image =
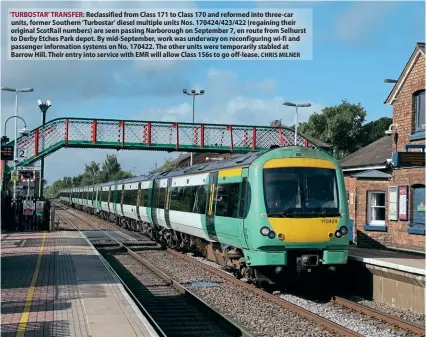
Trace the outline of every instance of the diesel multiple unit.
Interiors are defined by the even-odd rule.
[[[314,272],[332,270],[347,263],[349,239],[348,232],[348,208],[343,174],[336,160],[327,153],[305,147],[285,147],[267,151],[238,155],[231,158],[124,180],[62,190],[59,197],[62,202],[110,221],[114,221],[120,226],[140,232],[165,245],[175,249],[200,251],[209,259],[232,269],[238,277],[243,277],[256,282],[290,279],[290,275],[298,275],[304,271]]]

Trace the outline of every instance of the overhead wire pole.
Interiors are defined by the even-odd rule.
[[[297,146],[297,138],[298,120],[298,108],[301,107],[309,107],[312,105],[309,103],[304,103],[298,104],[287,101],[282,104],[288,106],[296,107],[295,125],[295,130],[294,145]]]
[[[42,149],[43,152],[44,148],[44,138],[46,133],[45,132],[44,128],[46,121],[46,113],[47,111],[50,107],[52,105],[50,99],[45,102],[38,100],[37,102],[40,109],[42,113],[42,126],[43,134]],[[44,170],[44,157],[42,157],[41,162],[41,167],[39,185],[39,198],[43,196],[43,192]]]
[[[17,127],[18,111],[18,93],[21,92],[32,92],[35,90],[32,88],[18,88],[2,87],[1,90],[3,91],[14,92],[16,93],[15,110],[15,124],[14,139],[15,137],[14,146],[14,173],[16,173],[16,168],[18,160],[18,150],[17,141],[18,137],[17,133],[18,133]],[[13,195],[13,200],[16,201],[16,180],[14,180]],[[27,131],[21,132],[24,136],[24,134]],[[26,130],[26,126],[25,124],[25,128]]]
[[[187,89],[183,89],[183,94],[194,97],[193,98],[192,111],[192,122],[194,125],[195,119],[195,97],[200,95],[204,95],[205,91],[206,90],[199,90],[201,91],[197,93],[196,90],[192,90],[189,93]],[[190,163],[191,167],[193,164],[193,152],[191,152]]]

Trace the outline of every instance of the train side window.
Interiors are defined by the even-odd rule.
[[[195,198],[195,189],[191,186],[180,186],[172,188],[170,210],[173,210],[183,212],[191,212],[191,204]]]
[[[159,208],[164,209],[165,207],[166,192],[166,188],[161,188],[157,186],[156,186],[154,190],[154,197],[153,208]]]
[[[138,190],[136,189],[131,191],[132,193],[132,205],[135,206],[137,205],[138,194]]]
[[[145,207],[149,207],[149,189],[141,189],[141,199],[140,197],[141,206]]]
[[[234,218],[238,218],[238,199],[239,195],[240,183],[232,183],[228,184],[217,184],[216,205],[216,210],[215,215],[218,216],[230,217]]]
[[[196,186],[196,191],[193,205],[192,205],[191,209],[193,213],[204,214],[205,214],[207,205],[207,198],[209,186],[207,185],[202,185],[200,186]]]

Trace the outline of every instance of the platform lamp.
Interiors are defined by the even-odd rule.
[[[42,128],[43,132],[42,151],[44,150],[44,139],[45,135],[44,128],[46,121],[46,113],[47,111],[50,107],[52,105],[50,99],[45,102],[38,100],[37,102],[40,109],[42,113]],[[43,190],[44,170],[44,157],[42,157],[41,160],[41,169],[40,173],[39,190],[39,197],[40,199],[43,195]]]
[[[296,107],[295,125],[295,131],[294,146],[297,146],[297,137],[298,119],[298,108],[301,107],[310,107],[311,105],[311,103],[304,103],[298,104],[287,101],[282,104],[288,106]]]
[[[17,142],[18,136],[17,123],[17,119],[19,119],[23,120],[18,114],[18,93],[25,93],[32,92],[35,90],[32,88],[17,88],[5,87],[1,87],[1,91],[14,92],[15,92],[15,115],[11,117],[15,117],[14,140],[14,171],[16,174],[16,169],[18,161],[18,149]],[[14,179],[13,199],[15,203],[16,201],[16,181]],[[25,126],[23,130],[19,131],[24,137],[27,133],[25,120],[24,122]],[[5,124],[5,129],[6,127],[6,122]],[[5,136],[6,134],[6,129],[5,131]]]
[[[187,89],[183,89],[183,94],[194,97],[193,98],[192,115],[192,122],[194,125],[195,109],[195,97],[200,95],[204,95],[205,91],[206,90],[200,90],[198,93],[196,90],[192,89],[190,93]],[[193,164],[193,154],[191,151],[190,163],[191,167]]]

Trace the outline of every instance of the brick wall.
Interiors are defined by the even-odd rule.
[[[393,105],[393,123],[398,124],[397,133],[398,131],[398,152],[403,152],[405,144],[425,144],[425,140],[409,141],[408,137],[415,129],[415,103],[412,95],[417,91],[425,88],[425,55],[421,53],[410,73],[408,75],[402,88],[396,97],[396,99]]]
[[[409,221],[390,221],[388,226],[392,228],[391,234],[396,247],[421,251],[425,252],[425,236],[419,235],[408,234],[407,230],[409,226]],[[394,170],[390,184],[392,186],[401,186],[405,185],[409,186],[409,196],[408,219],[411,220],[413,212],[413,191],[412,186],[418,184],[425,184],[425,168],[412,168],[410,169],[402,169]]]
[[[354,195],[353,203],[349,202],[349,210],[350,218],[355,221],[355,241],[359,247],[376,248],[397,248],[425,252],[425,236],[421,235],[408,234],[409,221],[390,221],[388,211],[388,186],[402,186],[406,185],[410,187],[409,192],[409,200],[408,219],[412,220],[413,202],[413,191],[411,186],[418,184],[425,184],[424,168],[413,168],[411,169],[399,169],[388,173],[392,173],[392,178],[390,181],[386,180],[372,180],[368,179],[357,180],[348,173],[345,179],[346,190]],[[386,217],[385,222],[387,226],[387,232],[365,231],[364,227],[368,222],[368,191],[385,191],[385,196]]]
[[[358,246],[363,247],[378,248],[389,247],[391,243],[391,239],[388,232],[380,232],[364,231],[364,225],[368,224],[368,191],[381,191],[386,192],[388,188],[389,182],[388,180],[382,180],[376,181],[368,179],[356,180],[355,203],[354,207],[356,215],[354,220],[355,220],[356,235],[355,239]],[[386,213],[386,221],[387,219],[387,211]]]
[[[350,219],[356,220],[355,219],[355,204],[356,186],[356,182],[357,182],[356,178],[353,178],[349,175],[344,177],[346,190],[349,194],[348,198],[349,202],[348,203],[349,215]]]

